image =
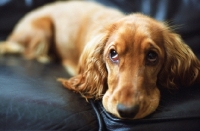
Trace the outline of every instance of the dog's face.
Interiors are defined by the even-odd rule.
[[[121,19],[107,26],[104,32],[97,35],[86,45],[80,59],[80,66],[78,75],[68,80],[61,80],[64,86],[79,93],[87,99],[91,98],[100,99],[102,98],[104,109],[119,118],[132,119],[137,119],[145,117],[155,111],[158,106],[160,99],[160,93],[158,88],[164,87],[173,89],[182,86],[189,86],[195,83],[200,83],[200,65],[199,61],[189,47],[181,40],[180,36],[174,33],[164,24],[146,16],[139,14],[132,14]]]
[[[144,117],[153,112],[158,107],[160,97],[160,93],[157,87],[157,77],[160,70],[163,64],[164,56],[165,58],[162,32],[162,28],[158,24],[156,21],[148,20],[150,19],[137,17],[133,18],[132,16],[129,20],[129,17],[124,20],[120,22],[114,27],[115,29],[107,41],[106,46],[104,53],[104,59],[108,73],[108,89],[103,97],[103,104],[106,110],[110,112],[120,118],[126,118],[135,119]]]

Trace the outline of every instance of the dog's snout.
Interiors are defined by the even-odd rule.
[[[117,110],[120,116],[120,117],[125,118],[132,118],[138,113],[139,109],[139,105],[137,104],[136,104],[132,106],[128,107],[122,104],[118,104],[117,106]]]

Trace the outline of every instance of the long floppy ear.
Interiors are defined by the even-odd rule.
[[[88,43],[87,44],[83,51],[79,61],[79,72],[77,76],[75,76],[68,80],[66,79],[59,79],[65,87],[76,92],[80,93],[83,97],[87,99],[91,98],[98,99],[102,98],[102,96],[105,90],[107,81],[107,72],[105,64],[103,58],[103,54],[105,45],[107,40],[107,36],[103,34],[102,34],[95,37]]]
[[[164,34],[164,38],[166,54],[166,60],[162,68],[163,68],[159,74],[158,78],[158,82],[157,84],[167,88],[177,88],[180,86],[188,87],[189,86],[193,84],[198,83],[200,84],[200,62],[193,52],[182,40],[179,35],[171,32],[166,32],[168,33]]]

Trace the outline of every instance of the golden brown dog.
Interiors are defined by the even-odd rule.
[[[116,10],[107,8],[93,3],[92,2],[59,2],[44,6],[27,14],[16,26],[12,33],[6,41],[0,44],[0,50],[1,54],[12,53],[21,53],[28,59],[36,59],[41,62],[48,62],[54,59],[60,59],[62,63],[71,74],[75,76],[70,79],[59,79],[63,84],[67,88],[78,92],[87,99],[91,98],[98,99],[102,99],[103,105],[107,111],[120,118],[136,119],[144,117],[155,111],[159,103],[160,97],[160,93],[158,87],[175,88],[182,86],[189,86],[200,81],[200,63],[191,50],[181,39],[180,36],[174,33],[164,24],[141,14],[135,14],[125,15]]]

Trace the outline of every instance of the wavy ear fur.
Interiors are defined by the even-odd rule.
[[[161,85],[162,87],[171,88],[177,88],[180,86],[187,87],[195,83],[199,83],[200,85],[200,62],[198,59],[189,47],[181,40],[180,36],[174,33],[171,32],[169,33],[164,34],[164,38],[166,54],[166,59],[161,71],[159,74],[158,79],[158,85]]]
[[[75,76],[68,80],[66,79],[59,79],[65,87],[76,92],[80,93],[83,97],[87,99],[92,98],[98,99],[102,98],[102,96],[105,90],[107,81],[107,72],[105,64],[103,58],[103,54],[105,45],[108,37],[107,37],[103,34],[102,34],[93,38],[86,46],[80,58],[79,63],[79,74],[76,76]]]

